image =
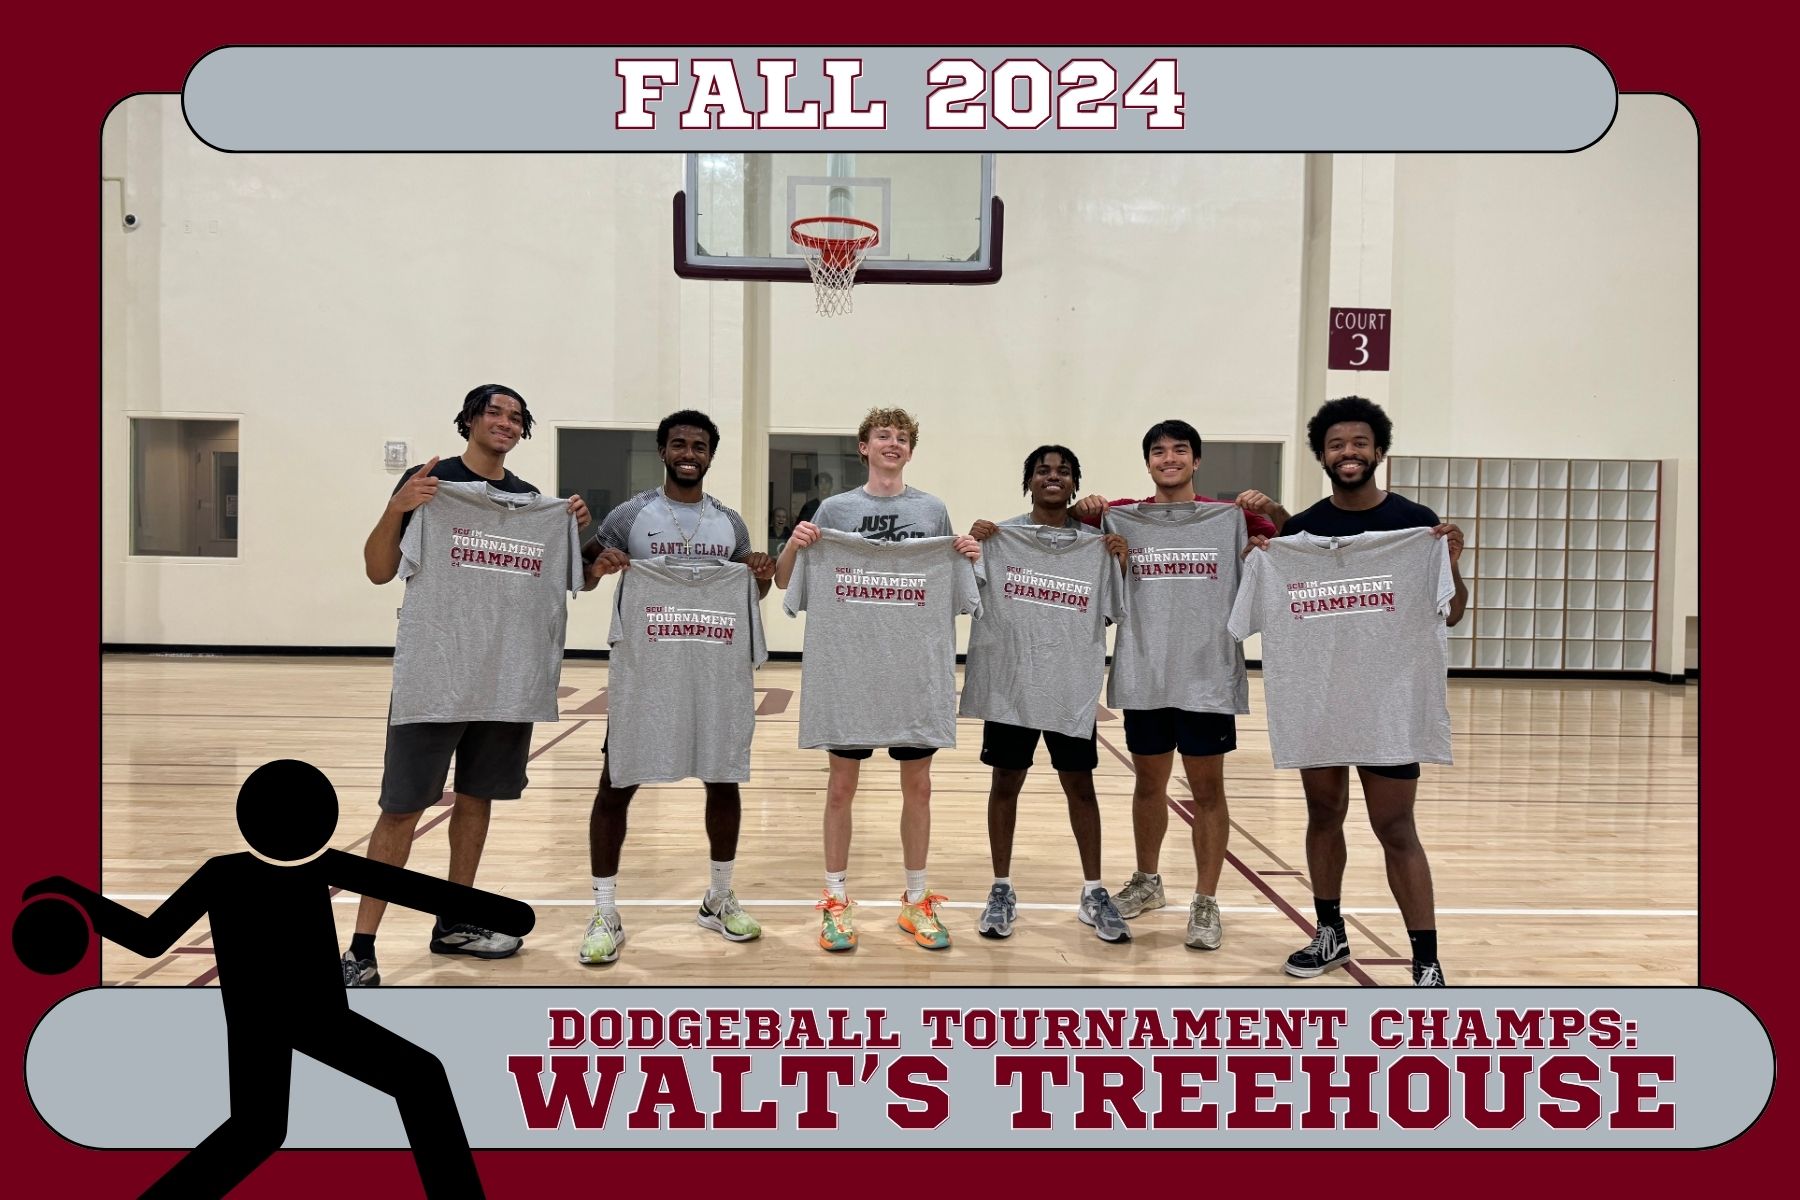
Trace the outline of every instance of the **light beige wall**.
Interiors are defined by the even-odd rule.
[[[1001,155],[995,188],[1008,205],[1003,279],[997,285],[943,288],[859,287],[853,316],[826,321],[815,314],[808,288],[772,288],[771,423],[780,432],[853,433],[869,406],[903,405],[921,421],[921,442],[907,480],[943,498],[958,529],[1021,512],[1020,467],[1027,452],[1044,441],[1068,444],[1082,459],[1085,490],[1115,496],[1150,491],[1140,450],[1141,432],[1157,420],[1177,415],[1194,423],[1204,438],[1286,438],[1291,431],[1298,332],[1302,160],[1296,156]],[[800,624],[767,608],[771,647],[798,649]]]
[[[194,140],[173,97],[144,96],[119,106],[105,129],[105,156],[139,222],[128,234],[104,223],[107,369],[103,402],[103,638],[113,642],[336,645],[391,645],[399,585],[376,589],[362,575],[360,547],[398,477],[381,465],[384,440],[406,440],[414,462],[461,450],[451,420],[468,388],[492,380],[520,388],[545,431],[511,455],[509,467],[547,490],[555,485],[552,423],[646,422],[688,400],[711,402],[721,424],[734,424],[733,389],[717,387],[711,305],[681,288],[668,267],[669,198],[680,185],[679,156],[222,155]],[[179,413],[241,420],[241,557],[232,561],[133,559],[128,553],[128,416]],[[601,605],[577,605],[571,644],[604,644]],[[735,491],[737,469],[722,463],[718,484]]]
[[[1001,155],[996,186],[1009,205],[1004,280],[994,287],[863,287],[851,317],[818,318],[807,287],[680,282],[669,269],[669,197],[682,184],[679,156],[265,156],[216,154],[191,137],[173,97],[136,97],[113,113],[103,145],[103,201],[139,215],[131,233],[103,212],[103,638],[112,642],[390,645],[400,589],[366,583],[359,549],[396,477],[380,463],[383,440],[407,440],[414,461],[460,449],[449,418],[470,385],[497,380],[520,388],[545,428],[508,465],[546,489],[555,485],[552,424],[647,428],[677,406],[709,410],[729,439],[708,486],[759,531],[768,518],[759,455],[767,432],[850,432],[870,404],[906,405],[925,431],[910,480],[944,497],[958,526],[1019,511],[1018,463],[1035,443],[1060,440],[1082,454],[1087,490],[1119,495],[1147,489],[1137,439],[1151,421],[1182,415],[1208,438],[1282,441],[1288,494],[1319,486],[1296,427],[1324,396],[1302,393],[1306,160],[1301,156]],[[1693,125],[1672,101],[1627,96],[1614,131],[1588,152],[1557,156],[1339,156],[1325,176],[1332,209],[1312,231],[1331,303],[1392,303],[1397,312],[1393,375],[1381,381],[1407,453],[1680,458],[1677,603],[1693,612],[1695,218]],[[135,414],[237,418],[241,423],[240,559],[202,562],[128,556],[128,418]],[[609,589],[579,601],[571,618],[571,647],[603,646]],[[772,647],[799,648],[800,624],[778,614],[778,596],[766,605]],[[1330,375],[1327,395],[1370,379]]]
[[[1397,425],[1396,452],[1418,454],[1677,459],[1676,524],[1663,569],[1674,571],[1672,630],[1657,650],[1659,670],[1678,670],[1685,661],[1686,617],[1697,615],[1698,213],[1696,129],[1686,109],[1665,96],[1624,96],[1616,124],[1598,144],[1575,155],[1397,156],[1395,170],[1393,295],[1396,314],[1389,407]]]

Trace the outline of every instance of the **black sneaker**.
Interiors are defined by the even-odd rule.
[[[1301,978],[1314,978],[1330,969],[1347,963],[1351,957],[1344,931],[1340,926],[1321,925],[1307,947],[1290,955],[1285,965],[1286,974]]]
[[[1414,987],[1447,987],[1440,964],[1435,962],[1427,963],[1414,962],[1412,970]]]
[[[356,959],[351,953],[347,952],[342,955],[341,964],[344,984],[345,988],[362,987],[375,987],[380,985],[380,977],[375,958]]]
[[[429,945],[430,951],[435,954],[464,954],[484,959],[498,959],[513,956],[522,944],[522,939],[465,923],[458,923],[442,929],[434,928],[434,935]]]

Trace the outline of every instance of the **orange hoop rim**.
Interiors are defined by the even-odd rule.
[[[879,229],[873,222],[846,216],[814,216],[797,219],[790,226],[790,238],[798,245],[830,254],[847,255],[867,250],[879,241]],[[858,227],[869,231],[868,235],[856,237],[831,237],[802,233],[801,225],[826,222]]]

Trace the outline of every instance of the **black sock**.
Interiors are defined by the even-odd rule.
[[[375,956],[375,934],[355,933],[350,943],[350,953],[353,958],[359,960],[373,960]]]
[[[1414,962],[1420,964],[1438,964],[1437,932],[1434,928],[1426,930],[1407,930]]]
[[[1332,926],[1342,932],[1344,925],[1340,905],[1340,899],[1326,899],[1315,897],[1314,904],[1319,926]]]
[[[452,927],[452,923],[444,918],[440,915],[435,919],[432,934],[432,938],[442,938]]]

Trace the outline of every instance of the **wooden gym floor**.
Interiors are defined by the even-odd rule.
[[[771,662],[758,676],[761,704],[734,885],[766,932],[759,942],[732,945],[692,923],[708,863],[699,784],[643,788],[634,802],[620,880],[620,906],[630,938],[617,964],[583,968],[574,955],[591,910],[586,832],[605,730],[606,663],[581,659],[565,664],[561,723],[536,727],[529,787],[522,800],[497,805],[477,884],[531,902],[539,923],[519,955],[496,963],[428,954],[430,916],[390,907],[378,944],[384,985],[1001,985],[1005,984],[1398,985],[1409,981],[1406,937],[1354,784],[1344,896],[1355,963],[1316,981],[1291,980],[1280,966],[1307,938],[1312,909],[1303,849],[1305,811],[1297,773],[1272,769],[1258,674],[1225,775],[1234,828],[1219,892],[1226,938],[1219,952],[1188,951],[1182,941],[1193,864],[1180,792],[1161,861],[1170,907],[1137,918],[1131,944],[1104,945],[1073,917],[1081,879],[1062,795],[1042,749],[1022,797],[1012,873],[1022,906],[1012,939],[988,941],[973,926],[992,878],[984,817],[989,771],[979,763],[980,722],[959,722],[959,746],[935,757],[931,886],[949,897],[950,950],[927,953],[893,925],[900,891],[898,770],[881,753],[864,766],[849,881],[862,941],[854,954],[829,955],[816,948],[825,754],[795,749],[800,664]],[[1442,959],[1452,984],[1690,985],[1697,982],[1698,685],[1479,679],[1450,682],[1457,767],[1425,767],[1417,820],[1434,872]],[[244,849],[234,825],[235,790],[252,769],[271,758],[305,758],[333,779],[342,809],[334,846],[361,852],[375,818],[391,661],[383,659],[103,657],[102,793],[103,891],[142,912],[155,908],[205,857]],[[1106,886],[1117,891],[1132,869],[1129,762],[1119,720],[1103,713],[1099,770]],[[102,980],[121,986],[207,985],[215,975],[204,923],[155,961],[106,945]],[[447,869],[446,806],[421,820],[409,867],[440,875]],[[340,938],[348,945],[356,897],[336,902]]]

